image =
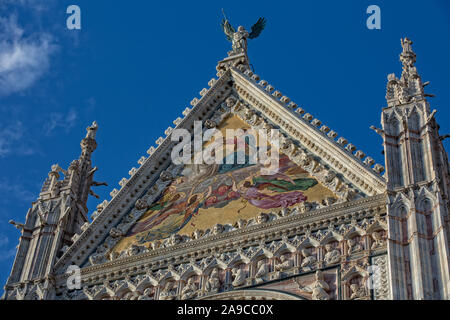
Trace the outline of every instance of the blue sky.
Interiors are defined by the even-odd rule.
[[[381,109],[385,104],[386,76],[390,73],[401,74],[401,65],[398,59],[401,37],[408,36],[414,41],[413,48],[418,56],[417,67],[424,81],[432,81],[426,91],[437,96],[429,101],[436,110],[442,134],[450,133],[449,115],[450,33],[450,3],[446,1],[219,1],[183,1],[29,0],[0,0],[0,282],[2,287],[9,274],[20,232],[6,222],[10,219],[23,222],[31,201],[35,200],[52,163],[65,167],[80,154],[79,142],[85,136],[85,129],[94,119],[99,123],[98,146],[93,158],[94,164],[99,167],[95,180],[109,182],[109,187],[96,188],[102,199],[109,198],[109,193],[137,162],[181,113],[215,75],[215,66],[231,47],[219,27],[222,7],[234,26],[242,24],[248,28],[261,16],[268,18],[267,26],[259,38],[249,42],[249,56],[256,73],[313,115],[379,162],[383,163],[381,138],[369,129],[370,125],[379,126]],[[72,4],[80,5],[82,16],[82,30],[67,30],[66,25],[66,8]],[[366,7],[376,3],[381,9],[381,30],[367,30],[366,25]],[[91,213],[99,201],[92,198],[89,202]]]

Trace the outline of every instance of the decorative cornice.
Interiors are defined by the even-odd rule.
[[[249,226],[245,228],[186,242],[169,247],[161,248],[137,255],[83,268],[81,272],[83,279],[99,277],[108,277],[112,274],[134,270],[139,273],[153,265],[161,269],[174,262],[189,261],[193,256],[197,259],[221,252],[259,244],[261,240],[268,241],[279,239],[283,236],[292,236],[304,233],[308,230],[318,230],[327,229],[331,225],[335,226],[358,219],[362,219],[385,213],[386,194],[382,194],[350,202],[342,203],[300,214],[292,214],[270,222]],[[59,283],[64,283],[65,275],[58,275]]]

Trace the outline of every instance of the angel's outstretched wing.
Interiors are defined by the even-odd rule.
[[[223,19],[221,23],[221,26],[226,36],[228,41],[232,42],[232,36],[234,32],[235,34],[235,29],[232,27],[228,20],[224,19]]]
[[[259,36],[262,31],[265,27],[266,23],[266,19],[262,17],[260,17],[256,23],[251,27],[251,33],[249,34],[249,38],[252,39],[253,39]]]

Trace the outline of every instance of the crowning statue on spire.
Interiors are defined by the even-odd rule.
[[[98,126],[96,121],[94,121],[91,126],[87,127],[87,131],[86,138],[96,139],[95,138],[96,134],[98,127]]]
[[[266,22],[266,18],[260,17],[258,20],[251,28],[251,32],[249,34],[243,26],[239,26],[237,30],[231,25],[228,19],[225,16],[221,23],[221,26],[226,36],[228,41],[232,42],[232,51],[228,53],[230,56],[238,54],[243,53],[247,56],[247,38],[252,39],[257,38],[265,27]]]

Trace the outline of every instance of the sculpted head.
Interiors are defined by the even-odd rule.
[[[241,219],[239,219],[236,224],[237,228],[239,228],[239,229],[244,227],[246,222],[245,220]]]
[[[225,102],[226,102],[227,107],[231,108],[231,106],[232,108],[237,101],[236,98],[232,97],[228,97]]]
[[[381,238],[381,236],[379,232],[374,232],[373,231],[372,236],[375,241],[379,241]]]
[[[265,213],[261,213],[257,216],[257,220],[256,218],[258,224],[264,223],[268,221],[268,215]]]
[[[212,278],[213,277],[217,277],[218,275],[218,269],[216,268],[214,268],[211,273]]]
[[[142,199],[138,199],[135,203],[135,208],[138,210],[142,210],[147,208],[148,207],[147,202]]]
[[[130,256],[137,255],[139,252],[139,247],[135,245],[131,245],[131,246],[128,250],[128,255]]]
[[[156,250],[160,245],[161,244],[160,241],[155,241],[150,244],[150,245],[153,250]]]
[[[166,283],[165,289],[167,290],[171,290],[173,287],[173,283],[174,282],[170,281]]]
[[[325,178],[326,182],[331,182],[331,180],[333,180],[336,176],[336,175],[333,171],[329,170],[327,170],[326,173]]]
[[[202,231],[202,230],[197,229],[193,232],[192,237],[194,239],[199,239],[201,237],[203,232]]]
[[[329,243],[328,242],[325,246],[325,248],[326,252],[330,252],[332,249],[332,245]]]
[[[224,231],[224,227],[220,224],[215,224],[212,231],[214,235],[216,235],[222,233]]]
[[[177,234],[173,234],[170,238],[170,241],[172,245],[175,245],[180,243],[181,241],[181,236]]]
[[[355,240],[353,239],[349,239],[347,240],[347,244],[349,247],[353,247],[355,244]]]

